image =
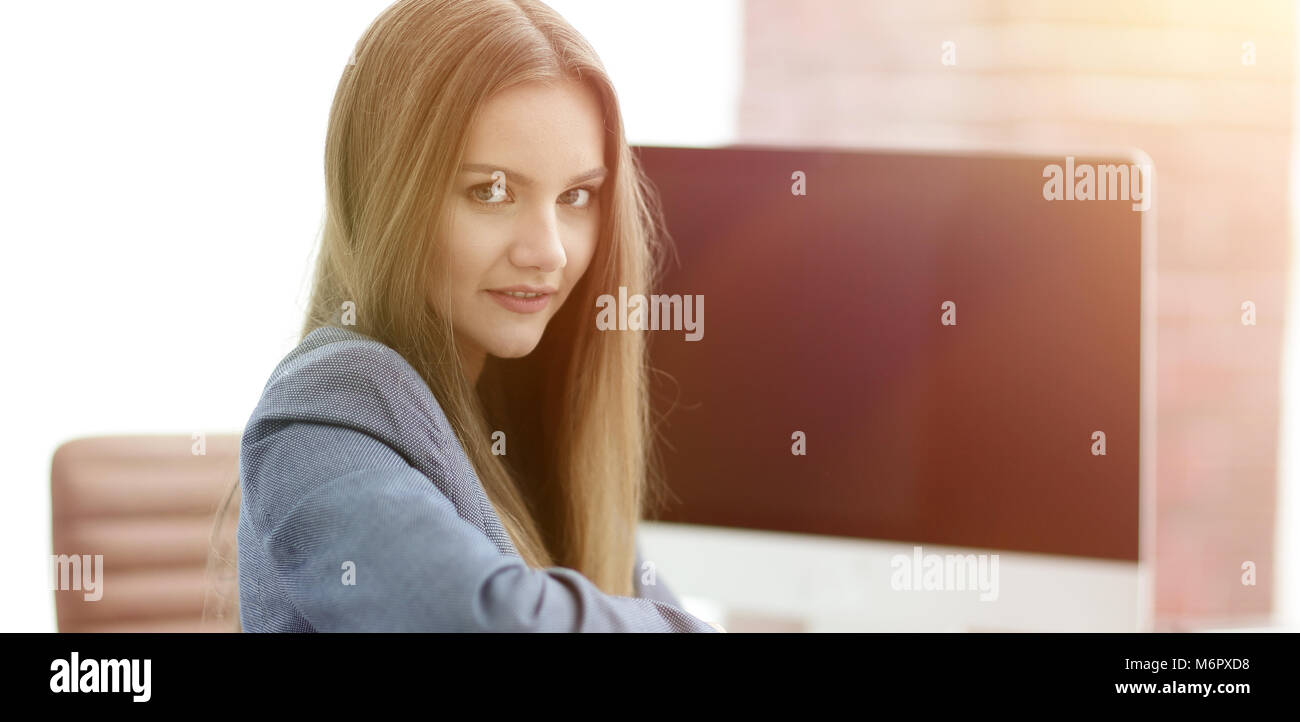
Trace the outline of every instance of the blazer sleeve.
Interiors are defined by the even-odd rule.
[[[712,626],[662,599],[607,595],[577,571],[562,567],[532,569],[519,556],[505,555],[475,526],[459,516],[449,498],[384,442],[358,430],[343,426],[297,421],[264,440],[279,446],[272,454],[277,468],[316,479],[271,525],[264,542],[280,584],[301,615],[318,631],[472,632],[717,632]],[[309,437],[312,443],[304,447],[289,440]]]

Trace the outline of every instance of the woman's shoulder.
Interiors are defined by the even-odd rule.
[[[249,443],[251,434],[293,421],[347,426],[369,434],[401,451],[412,447],[427,446],[430,437],[449,441],[453,438],[451,428],[439,403],[419,374],[402,355],[382,342],[350,329],[334,326],[322,326],[310,332],[273,370],[246,428],[244,443]]]
[[[268,389],[279,382],[343,378],[359,380],[370,379],[397,381],[420,378],[418,374],[398,352],[380,341],[353,330],[335,326],[321,326],[311,331],[276,365],[267,384]]]
[[[240,451],[241,480],[244,490],[242,508],[250,512],[249,534],[270,529],[298,500],[320,489],[330,490],[329,481],[362,473],[378,479],[376,489],[399,483],[412,468],[434,483],[430,486],[451,502],[458,515],[492,538],[503,551],[512,548],[483,491],[474,468],[437,400],[417,372],[397,351],[376,340],[346,328],[324,327],[313,330],[278,364],[242,433]]]

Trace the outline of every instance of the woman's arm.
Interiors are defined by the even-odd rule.
[[[501,632],[604,632],[631,631],[714,632],[714,627],[661,600],[607,595],[579,573],[567,568],[530,569],[520,557],[504,555],[478,528],[460,517],[446,495],[382,441],[359,431],[330,424],[292,422],[260,440],[259,445],[264,462],[316,480],[303,496],[283,506],[289,510],[266,531],[265,547],[280,584],[298,610],[318,631]]]

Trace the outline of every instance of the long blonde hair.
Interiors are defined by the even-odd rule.
[[[654,460],[646,340],[641,332],[599,332],[594,323],[597,296],[626,286],[629,293],[649,293],[659,272],[659,248],[668,241],[655,198],[627,143],[614,88],[594,50],[559,14],[537,0],[400,0],[385,10],[360,38],[338,84],[329,119],[325,157],[327,207],[311,296],[301,336],[323,325],[338,325],[345,301],[355,304],[355,330],[394,348],[418,371],[442,406],[504,526],[525,562],[533,567],[563,566],[577,570],[608,594],[632,595],[636,524],[658,502],[662,490]],[[445,292],[445,250],[438,241],[446,229],[448,189],[460,165],[473,122],[488,98],[519,83],[578,80],[595,92],[604,108],[606,180],[599,240],[589,266],[531,355],[517,359],[488,358],[475,389],[465,378],[449,320],[429,302],[429,291]],[[239,485],[237,480],[216,520],[211,567],[231,560],[216,544]],[[491,454],[491,434],[504,430],[509,450],[505,457]]]

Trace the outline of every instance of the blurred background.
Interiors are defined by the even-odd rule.
[[[1300,623],[1300,388],[1292,220],[1298,204],[1294,146],[1297,6],[1288,0],[1178,1],[931,0],[915,3],[856,0],[661,0],[654,3],[551,1],[594,45],[616,82],[632,144],[701,146],[743,143],[856,148],[1137,147],[1158,167],[1157,479],[1151,628],[1164,630],[1266,627]],[[56,610],[49,587],[51,455],[67,439],[108,434],[238,434],[272,369],[296,342],[323,205],[322,156],[327,115],[335,85],[357,37],[388,2],[279,0],[272,2],[6,3],[0,10],[0,206],[7,259],[0,267],[11,309],[3,365],[7,411],[0,420],[11,496],[0,513],[6,593],[0,603],[2,631],[54,631]],[[645,542],[665,578],[696,610],[729,613],[707,594],[711,569],[691,567],[690,546],[716,538],[720,530],[649,525]],[[824,557],[845,541],[740,536],[729,543]],[[747,617],[738,609],[728,629],[821,629],[796,618]],[[1240,304],[1249,299],[1257,308],[1257,326],[1242,330]],[[1256,563],[1257,585],[1240,584],[1242,561]]]

